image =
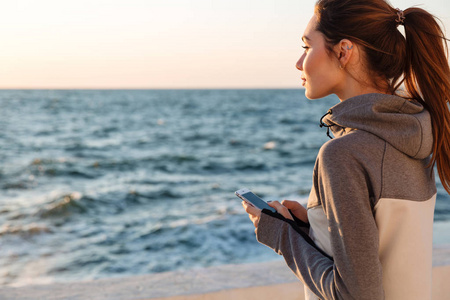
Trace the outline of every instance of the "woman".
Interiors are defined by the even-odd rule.
[[[297,63],[297,68],[301,71],[306,97],[314,99],[336,94],[341,102],[330,109],[320,122],[335,136],[321,147],[314,168],[312,189],[309,198],[307,211],[295,201],[271,202],[271,206],[278,210],[276,214],[243,204],[256,228],[257,240],[275,250],[305,285],[306,299],[431,299],[432,243],[432,230],[436,188],[432,170],[436,166],[444,188],[450,193],[450,114],[448,104],[450,96],[450,71],[446,55],[446,40],[439,25],[431,14],[420,8],[395,9],[383,0],[319,0],[315,7],[315,12],[306,29],[303,38],[305,50]],[[405,89],[402,94],[397,90],[403,82]],[[400,25],[404,26],[405,38],[398,29]]]

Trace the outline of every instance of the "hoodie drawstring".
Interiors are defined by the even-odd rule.
[[[325,114],[321,117],[319,122],[321,123],[319,125],[322,129],[322,127],[326,127],[327,129],[327,135],[330,139],[334,139],[333,138],[330,134],[330,127],[333,125],[328,125],[323,122],[323,118],[328,115],[331,115],[333,110],[329,109],[326,114]]]

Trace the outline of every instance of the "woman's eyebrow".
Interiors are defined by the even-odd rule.
[[[310,41],[310,38],[308,36],[304,36],[300,39],[303,39],[301,40],[305,42],[305,40]]]

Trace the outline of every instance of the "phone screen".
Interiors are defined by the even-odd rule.
[[[263,200],[251,192],[248,192],[241,195],[241,196],[246,199],[256,207],[260,209],[267,209],[273,211],[271,212],[276,212],[276,210],[270,206]]]

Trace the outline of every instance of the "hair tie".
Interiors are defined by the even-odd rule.
[[[405,18],[403,10],[401,10],[398,8],[396,8],[397,17],[395,21],[397,22],[397,26],[402,25],[404,25],[404,22]]]

